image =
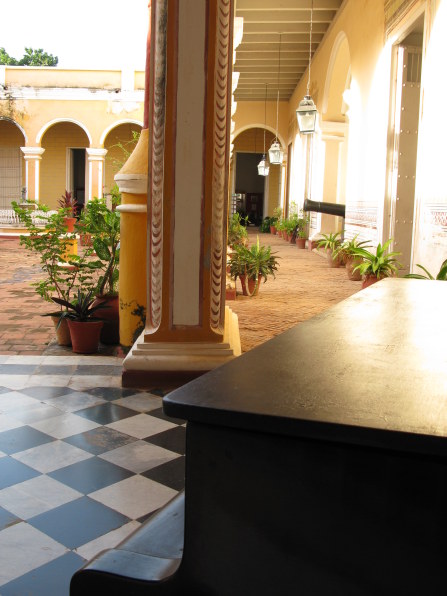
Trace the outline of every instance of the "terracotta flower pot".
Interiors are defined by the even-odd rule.
[[[64,224],[66,225],[68,234],[69,233],[73,233],[74,231],[74,226],[76,222],[76,218],[74,217],[65,217],[64,220]]]
[[[349,279],[353,281],[359,281],[363,278],[361,274],[358,270],[354,272],[353,269],[359,265],[362,261],[361,259],[353,257],[348,257],[347,256],[345,265],[347,273]]]
[[[301,238],[297,236],[296,239],[296,244],[297,248],[301,249],[305,249],[306,245],[306,238]]]
[[[103,320],[104,324],[101,333],[100,338],[101,342],[107,345],[115,345],[119,344],[120,337],[119,336],[119,300],[118,295],[106,295],[99,297],[99,295],[93,304],[94,305],[101,303],[110,308],[99,308],[94,315]]]
[[[277,231],[275,226],[270,226],[270,232],[272,235],[276,235],[276,233]]]
[[[362,289],[364,289],[377,282],[381,280],[379,279],[383,279],[383,277],[379,277],[378,279],[375,275],[366,275],[363,280],[362,285]]]
[[[51,320],[52,320],[55,327],[57,343],[62,346],[71,346],[71,340],[70,333],[67,322],[67,319],[63,319],[58,327],[59,320],[59,316],[51,316]]]
[[[342,259],[337,257],[338,258],[333,259],[332,256],[332,250],[328,250],[327,253],[327,260],[329,267],[334,268],[340,267],[342,263]]]
[[[103,325],[103,321],[76,321],[68,319],[68,325],[70,332],[73,352],[77,353],[86,354],[94,353],[98,351],[101,330]]]
[[[259,291],[259,287],[260,283],[256,284],[256,279],[252,278],[248,278],[244,275],[239,275],[240,279],[243,293],[244,296],[253,296],[258,295]]]

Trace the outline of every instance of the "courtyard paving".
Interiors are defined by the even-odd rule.
[[[239,318],[242,351],[247,351],[295,325],[325,310],[361,289],[361,283],[348,280],[345,269],[329,268],[325,258],[313,252],[299,249],[276,236],[268,234],[259,234],[261,244],[270,245],[280,258],[280,265],[276,278],[262,284],[258,297],[242,297],[240,282],[237,282],[238,295],[236,300],[227,302]],[[69,355],[72,351],[56,346],[54,328],[50,318],[40,316],[51,311],[51,305],[40,298],[31,284],[40,278],[39,260],[19,245],[18,239],[0,238],[0,355]],[[256,241],[256,230],[249,229],[250,242]]]

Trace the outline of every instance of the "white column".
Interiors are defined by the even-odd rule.
[[[103,166],[107,152],[107,149],[97,148],[86,148],[89,167],[88,192],[88,200],[92,200],[95,195],[100,199],[103,195]]]
[[[26,172],[26,198],[34,201],[38,204],[40,197],[40,161],[45,150],[43,147],[21,147],[21,150],[24,155]],[[34,166],[34,187],[30,189],[29,184],[32,179],[32,174],[30,177],[30,164],[32,169]]]

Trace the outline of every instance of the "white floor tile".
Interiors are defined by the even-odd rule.
[[[161,507],[178,494],[177,491],[146,478],[137,475],[112,485],[89,494],[89,497],[96,500],[113,509],[133,519],[143,516]]]
[[[0,394],[0,413],[9,413],[13,411],[18,412],[19,409],[23,409],[23,410],[34,407],[39,405],[39,400],[33,398],[20,393],[19,391],[12,391],[6,393]]]
[[[107,426],[124,433],[137,438],[145,438],[153,435],[176,427],[177,425],[155,417],[143,413],[115,422],[111,423]]]
[[[162,398],[155,396],[151,396],[148,394],[137,394],[131,396],[119,399],[114,401],[114,403],[137,411],[144,412],[153,410],[162,407]]]
[[[38,403],[35,406],[24,408],[20,410],[13,410],[9,412],[10,416],[25,424],[29,424],[37,422],[61,415],[61,410],[50,405]]]
[[[136,473],[140,473],[148,470],[179,457],[180,455],[157,446],[149,444],[144,441],[136,441],[105,453],[99,456],[107,461]]]
[[[75,552],[88,561],[103,550],[113,548],[122,541],[130,534],[138,528],[141,524],[134,520],[124,525],[119,528],[108,533],[76,549]]]
[[[83,496],[81,493],[45,475],[37,477],[7,488],[0,491],[0,505],[18,517],[25,520],[55,508]]]
[[[62,545],[43,533],[24,522],[9,527],[0,532],[0,586],[28,572],[61,556],[67,551],[66,547]]]
[[[23,388],[32,386],[29,382],[30,375],[10,375],[0,374],[0,386],[8,388],[14,390],[19,390]]]
[[[36,374],[31,376],[26,386],[29,387],[40,386],[59,387],[63,387],[67,386],[70,378],[70,376],[62,375],[46,375]]]
[[[45,399],[45,402],[61,411],[67,412],[69,413],[103,403],[107,401],[99,397],[95,397],[81,392],[73,392],[62,396],[53,398]]]
[[[78,390],[90,389],[96,387],[121,387],[121,376],[90,375],[73,375],[68,383],[67,387],[68,386],[73,389],[80,389]]]
[[[1,432],[24,426],[24,424],[17,420],[17,419],[5,414],[0,414],[0,432]],[[0,412],[1,410],[1,405],[0,407]]]
[[[30,423],[29,426],[58,439],[62,439],[70,436],[91,430],[100,426],[99,424],[71,413],[66,413],[59,416],[46,420],[34,423]]]
[[[22,355],[9,355],[7,362],[9,364],[22,364],[39,365],[43,363],[45,356],[40,355],[38,356],[26,355],[20,356]]]
[[[12,456],[23,463],[43,473],[47,473],[92,457],[93,455],[83,450],[68,444],[61,441],[55,441],[17,453]]]

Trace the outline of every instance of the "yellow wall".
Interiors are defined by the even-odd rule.
[[[120,170],[126,160],[125,154],[121,148],[116,145],[120,143],[131,153],[136,144],[132,142],[132,131],[140,132],[141,128],[133,124],[122,124],[113,129],[107,136],[104,143],[104,148],[108,150],[105,160],[105,174],[104,179],[105,193],[109,192],[111,187],[115,184],[114,177],[116,173]]]
[[[236,138],[241,132],[247,128],[259,127],[263,128],[265,122],[267,129],[274,133],[276,129],[276,102],[267,102],[266,110],[267,117],[264,116],[265,108],[264,102],[247,102],[238,102],[236,112],[233,118],[235,125],[234,138]],[[278,134],[279,139],[285,152],[287,147],[286,143],[288,126],[288,103],[283,101],[279,103]]]
[[[67,148],[85,148],[89,146],[87,137],[82,129],[71,123],[58,123],[51,127],[45,134],[42,140],[42,146],[45,150],[41,163],[41,170],[40,202],[45,204],[53,208],[57,207],[57,201],[64,192],[66,188],[67,162]]]

